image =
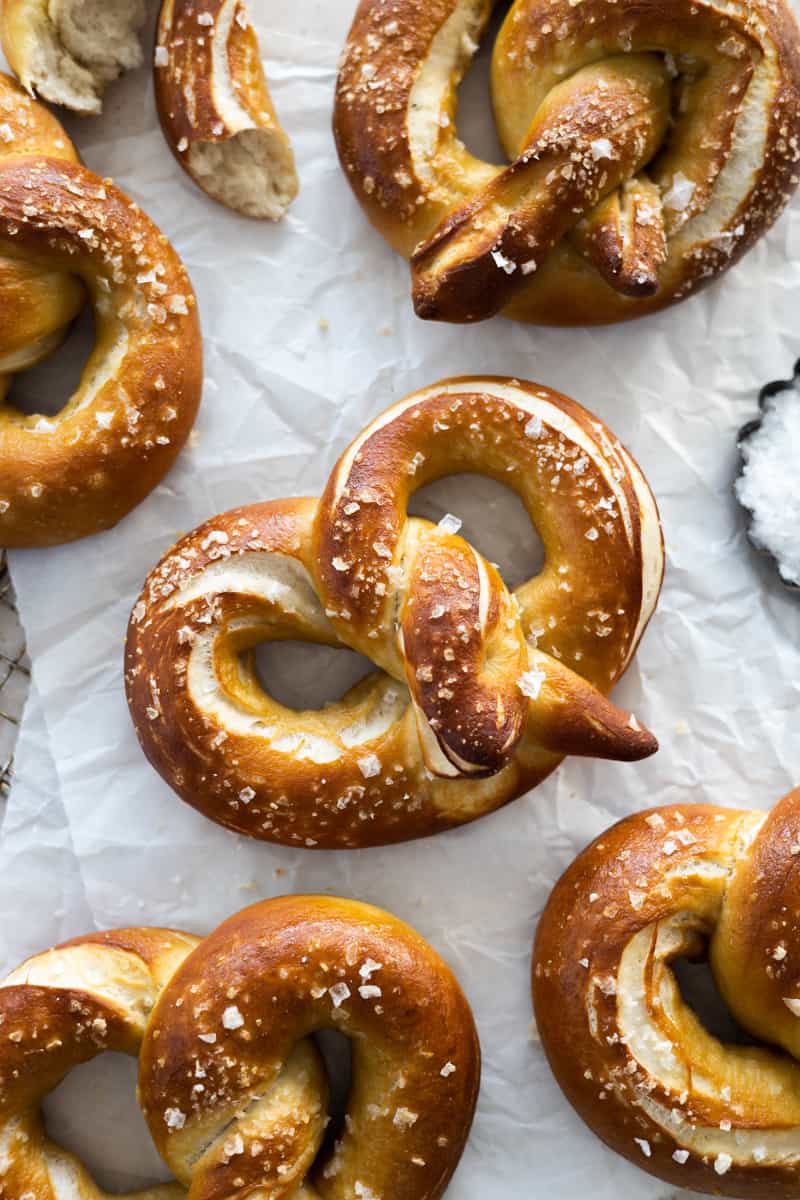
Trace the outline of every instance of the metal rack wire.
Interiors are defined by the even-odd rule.
[[[23,707],[28,690],[30,674],[23,632],[17,615],[11,581],[7,566],[5,552],[0,549],[0,798],[5,798],[10,788],[14,750]]]

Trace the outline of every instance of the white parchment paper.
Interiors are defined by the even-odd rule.
[[[68,935],[119,924],[172,924],[202,933],[248,902],[287,891],[325,891],[359,897],[391,909],[426,935],[455,968],[474,1008],[484,1052],[483,1084],[473,1135],[449,1193],[453,1200],[528,1200],[532,1196],[663,1199],[673,1192],[607,1151],[577,1120],[558,1091],[538,1045],[530,1040],[529,958],[535,922],[555,879],[586,841],[620,816],[650,804],[697,801],[766,808],[799,780],[800,607],[748,548],[732,493],[736,429],[754,414],[758,386],[789,371],[800,350],[800,201],[740,267],[701,297],[641,323],[595,331],[531,329],[498,319],[470,329],[422,324],[411,313],[408,270],[364,221],[338,168],[330,127],[336,61],[352,14],[350,1],[252,2],[274,98],[296,151],[303,190],[280,226],[252,223],[211,204],[179,173],[158,132],[148,70],[136,73],[110,90],[104,118],[69,125],[89,165],[126,188],[170,236],[189,266],[203,315],[207,380],[197,435],[166,482],[121,527],[61,550],[13,553],[11,564],[32,657],[34,681],[0,847],[0,970]],[[414,844],[362,852],[317,853],[254,843],[225,832],[180,803],[147,765],[136,742],[122,691],[122,648],[128,616],[146,573],[180,533],[233,504],[320,490],[337,455],[368,420],[403,394],[447,374],[503,372],[544,382],[570,394],[603,417],[632,449],[657,493],[665,530],[668,566],[661,603],[635,662],[615,694],[661,738],[660,754],[639,766],[570,760],[536,792],[469,827]],[[118,1068],[111,1062],[83,1069],[54,1108],[54,1121],[71,1145],[82,1145],[108,1186],[141,1186],[159,1173]],[[455,482],[438,485],[425,511],[450,510],[465,518],[465,534],[519,579],[536,563],[535,540],[497,488]],[[283,694],[309,700],[310,677],[324,675],[327,697],[335,693],[330,651],[310,651],[287,666],[272,649],[263,668]],[[465,85],[475,98],[480,72]]]

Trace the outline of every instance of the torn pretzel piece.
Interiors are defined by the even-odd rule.
[[[661,61],[651,54],[620,56],[586,67],[551,91],[532,122],[522,155],[469,201],[452,212],[412,258],[415,311],[423,318],[465,322],[479,320],[499,312],[581,217],[649,162],[663,141],[669,117],[669,82]]]
[[[660,268],[667,259],[667,244],[660,190],[645,176],[638,176],[624,184],[597,206],[573,231],[570,239],[575,248],[589,260],[609,285],[624,295],[640,297],[653,295],[658,289]]]
[[[155,55],[155,85],[158,108],[166,140],[183,169],[213,199],[247,216],[276,220],[283,216],[297,193],[298,183],[291,145],[275,114],[261,63],[258,42],[242,0],[165,0],[161,13]]]
[[[138,33],[146,18],[145,0],[4,0],[0,7],[0,31],[3,49],[10,64],[28,93],[85,115],[98,115],[102,110],[102,97],[106,86],[124,72],[142,65],[143,58]]]

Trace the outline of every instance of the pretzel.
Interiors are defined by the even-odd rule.
[[[457,91],[492,12],[493,0],[361,0],[346,44],[337,87],[334,128],[340,158],[353,190],[373,225],[411,263],[415,311],[423,318],[460,322],[481,320],[498,312],[536,324],[596,324],[623,320],[655,311],[695,293],[736,262],[774,222],[800,180],[800,34],[784,0],[731,0],[725,4],[675,0],[516,0],[501,26],[492,55],[492,92],[497,130],[510,165],[497,168],[471,155],[457,136]]]
[[[101,1200],[103,1196],[77,1158],[52,1142],[45,1133],[40,1108],[43,1098],[75,1067],[109,1050],[137,1056],[153,1009],[166,982],[198,942],[188,935],[160,929],[138,928],[88,935],[32,958],[18,968],[0,986],[0,1140],[2,1147],[2,1194],[5,1200],[58,1200],[68,1195],[76,1200]],[[136,1193],[135,1200],[180,1200],[184,1191],[174,1183]]]
[[[338,1200],[392,1196],[392,1200],[432,1200],[442,1194],[461,1155],[472,1120],[479,1082],[479,1044],[469,1005],[449,968],[418,934],[388,913],[364,904],[323,896],[289,896],[257,904],[226,921],[184,962],[163,991],[146,1036],[140,1059],[139,1097],[155,1144],[191,1197],[279,1196],[300,1194]],[[327,1027],[350,1037],[353,1050],[353,1080],[342,1134],[332,1153],[324,1154],[306,1179],[321,1144],[326,1123],[325,1078],[306,1036]]]
[[[151,574],[132,613],[126,652],[126,688],[132,718],[147,758],[180,797],[222,825],[264,840],[324,848],[373,845],[419,837],[475,819],[539,784],[568,753],[634,761],[656,751],[656,740],[605,696],[628,665],[657,601],[664,564],[656,504],[637,465],[602,424],[570,399],[533,383],[484,377],[445,380],[408,396],[375,420],[342,455],[321,499],[281,500],[234,510],[211,520],[180,541]],[[405,513],[410,493],[434,479],[460,470],[490,475],[518,491],[546,546],[545,570],[509,594],[496,570],[448,527],[439,528]],[[259,642],[287,638],[351,647],[369,656],[381,670],[320,711],[295,712],[272,700],[258,684],[250,652]]]
[[[372,906],[327,896],[291,896],[261,902],[229,919],[203,942],[185,933],[155,928],[123,929],[80,937],[26,961],[0,985],[0,1175],[4,1200],[103,1199],[80,1160],[48,1139],[42,1121],[40,1104],[72,1068],[110,1050],[140,1057],[139,1099],[155,1143],[179,1182],[150,1188],[126,1200],[179,1200],[188,1194],[189,1200],[240,1195],[355,1197],[391,1195],[398,1200],[433,1200],[442,1194],[460,1158],[470,1128],[479,1085],[480,1049],[470,1007],[449,968],[420,935],[396,918]],[[327,1123],[327,1076],[310,1034],[327,1026],[353,1039],[354,1077],[343,1133],[332,1155],[318,1155]],[[303,1184],[312,1165],[319,1193]]]
[[[128,197],[110,183],[71,161],[13,156],[0,163],[0,255],[15,262],[18,277],[31,273],[20,294],[20,319],[11,318],[11,335],[27,340],[0,363],[6,372],[28,364],[54,343],[38,331],[63,333],[63,320],[74,311],[75,278],[82,279],[93,305],[97,335],[94,349],[75,393],[56,417],[26,416],[0,401],[0,545],[15,547],[57,545],[113,526],[147,495],[168,472],[190,432],[199,403],[202,384],[202,347],[194,293],[183,265],[166,238]],[[38,319],[34,307],[43,289],[54,296]],[[57,298],[65,276],[71,277],[64,297]]]
[[[570,1102],[594,1132],[612,1148],[652,1174],[676,1186],[735,1197],[795,1197],[800,1189],[800,1064],[800,984],[798,980],[797,873],[800,821],[800,790],[794,790],[768,814],[698,804],[660,808],[622,820],[583,851],[556,884],[539,923],[534,951],[533,998],[540,1036],[555,1076]],[[684,1001],[670,966],[678,958],[707,956],[720,993],[740,1026],[765,1045],[726,1045],[711,1035]]]
[[[250,217],[277,219],[283,215],[299,190],[292,149],[275,113],[263,71],[258,43],[243,0],[162,0],[153,67],[156,97],[164,134],[171,151],[186,173],[212,198]],[[141,65],[143,58],[138,32],[146,19],[145,0],[2,0],[0,7],[0,35],[7,59],[28,91],[83,114],[101,113],[105,87],[123,72]]]

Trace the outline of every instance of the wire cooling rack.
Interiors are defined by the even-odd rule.
[[[14,751],[23,707],[28,690],[30,674],[23,632],[17,615],[11,581],[7,566],[5,552],[0,549],[0,798],[5,798],[10,788]]]

